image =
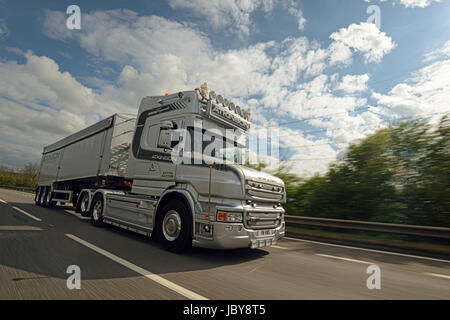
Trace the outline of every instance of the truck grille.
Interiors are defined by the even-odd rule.
[[[283,200],[284,192],[284,188],[280,186],[254,181],[247,181],[246,185],[247,195],[251,198],[255,200],[262,200],[279,201]]]
[[[274,228],[279,226],[281,222],[282,218],[282,212],[258,211],[248,211],[245,216],[245,224],[246,228],[255,229],[270,228]]]

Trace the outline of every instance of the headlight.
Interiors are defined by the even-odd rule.
[[[216,95],[215,91],[210,91],[210,94],[209,95],[211,100],[212,100],[216,99]]]
[[[225,212],[219,211],[221,212],[217,212],[217,221],[228,222],[242,222],[243,220],[242,213],[238,212]]]
[[[216,100],[218,104],[222,104],[224,100],[223,96],[219,95],[217,95],[216,98]]]

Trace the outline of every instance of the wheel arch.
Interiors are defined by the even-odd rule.
[[[102,189],[99,189],[95,190],[89,190],[91,191],[91,195],[88,209],[91,210],[92,203],[94,198],[99,194],[102,196],[104,205],[105,205],[105,210],[106,208],[107,198],[105,197],[109,194],[125,194],[124,192],[115,190]]]

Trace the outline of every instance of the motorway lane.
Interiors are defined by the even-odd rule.
[[[144,277],[85,247],[68,238],[65,234],[72,234],[137,266],[209,299],[450,299],[450,279],[428,275],[432,274],[450,276],[450,262],[444,262],[306,242],[283,240],[277,246],[266,249],[250,250],[216,251],[196,248],[184,255],[177,255],[165,251],[155,242],[145,237],[113,227],[101,229],[92,227],[88,221],[67,208],[47,209],[33,206],[33,195],[15,191],[0,189],[0,199],[8,201],[8,205],[0,203],[0,225],[29,225],[41,227],[44,231],[1,231],[0,256],[1,298],[116,298],[181,299],[185,297]],[[70,264],[79,264],[82,271],[82,290],[68,290],[65,286],[65,268]],[[367,290],[366,283],[368,266],[365,262],[377,264],[381,269],[381,290]],[[37,222],[14,210],[10,206],[16,206],[39,218],[43,221]],[[39,278],[25,281],[13,281],[13,275],[24,272],[29,277]],[[9,232],[8,241],[3,241],[5,232]],[[45,281],[43,277],[48,277],[54,281]],[[39,287],[34,282],[43,283]]]
[[[47,209],[32,210],[23,202],[0,204],[0,226],[11,226],[13,230],[7,231],[0,230],[0,299],[184,299],[184,297],[149,280],[144,279],[134,272],[82,246],[70,239],[58,229],[56,222],[51,223],[48,214],[57,214],[61,212],[47,212],[47,216],[41,213]],[[81,290],[68,290],[66,280],[69,275],[66,271],[68,266],[74,264],[81,267]],[[38,222],[12,208],[15,206],[42,218],[42,222]],[[34,226],[42,229],[42,231],[15,231],[14,226]],[[19,201],[29,200],[29,195],[25,194],[20,197]]]

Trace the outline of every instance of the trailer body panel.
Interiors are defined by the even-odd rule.
[[[114,176],[121,177],[125,176],[130,147],[135,126],[135,116],[126,114],[116,114],[72,135],[56,142],[44,148],[38,180],[38,185],[47,185],[57,182],[98,177]]]

